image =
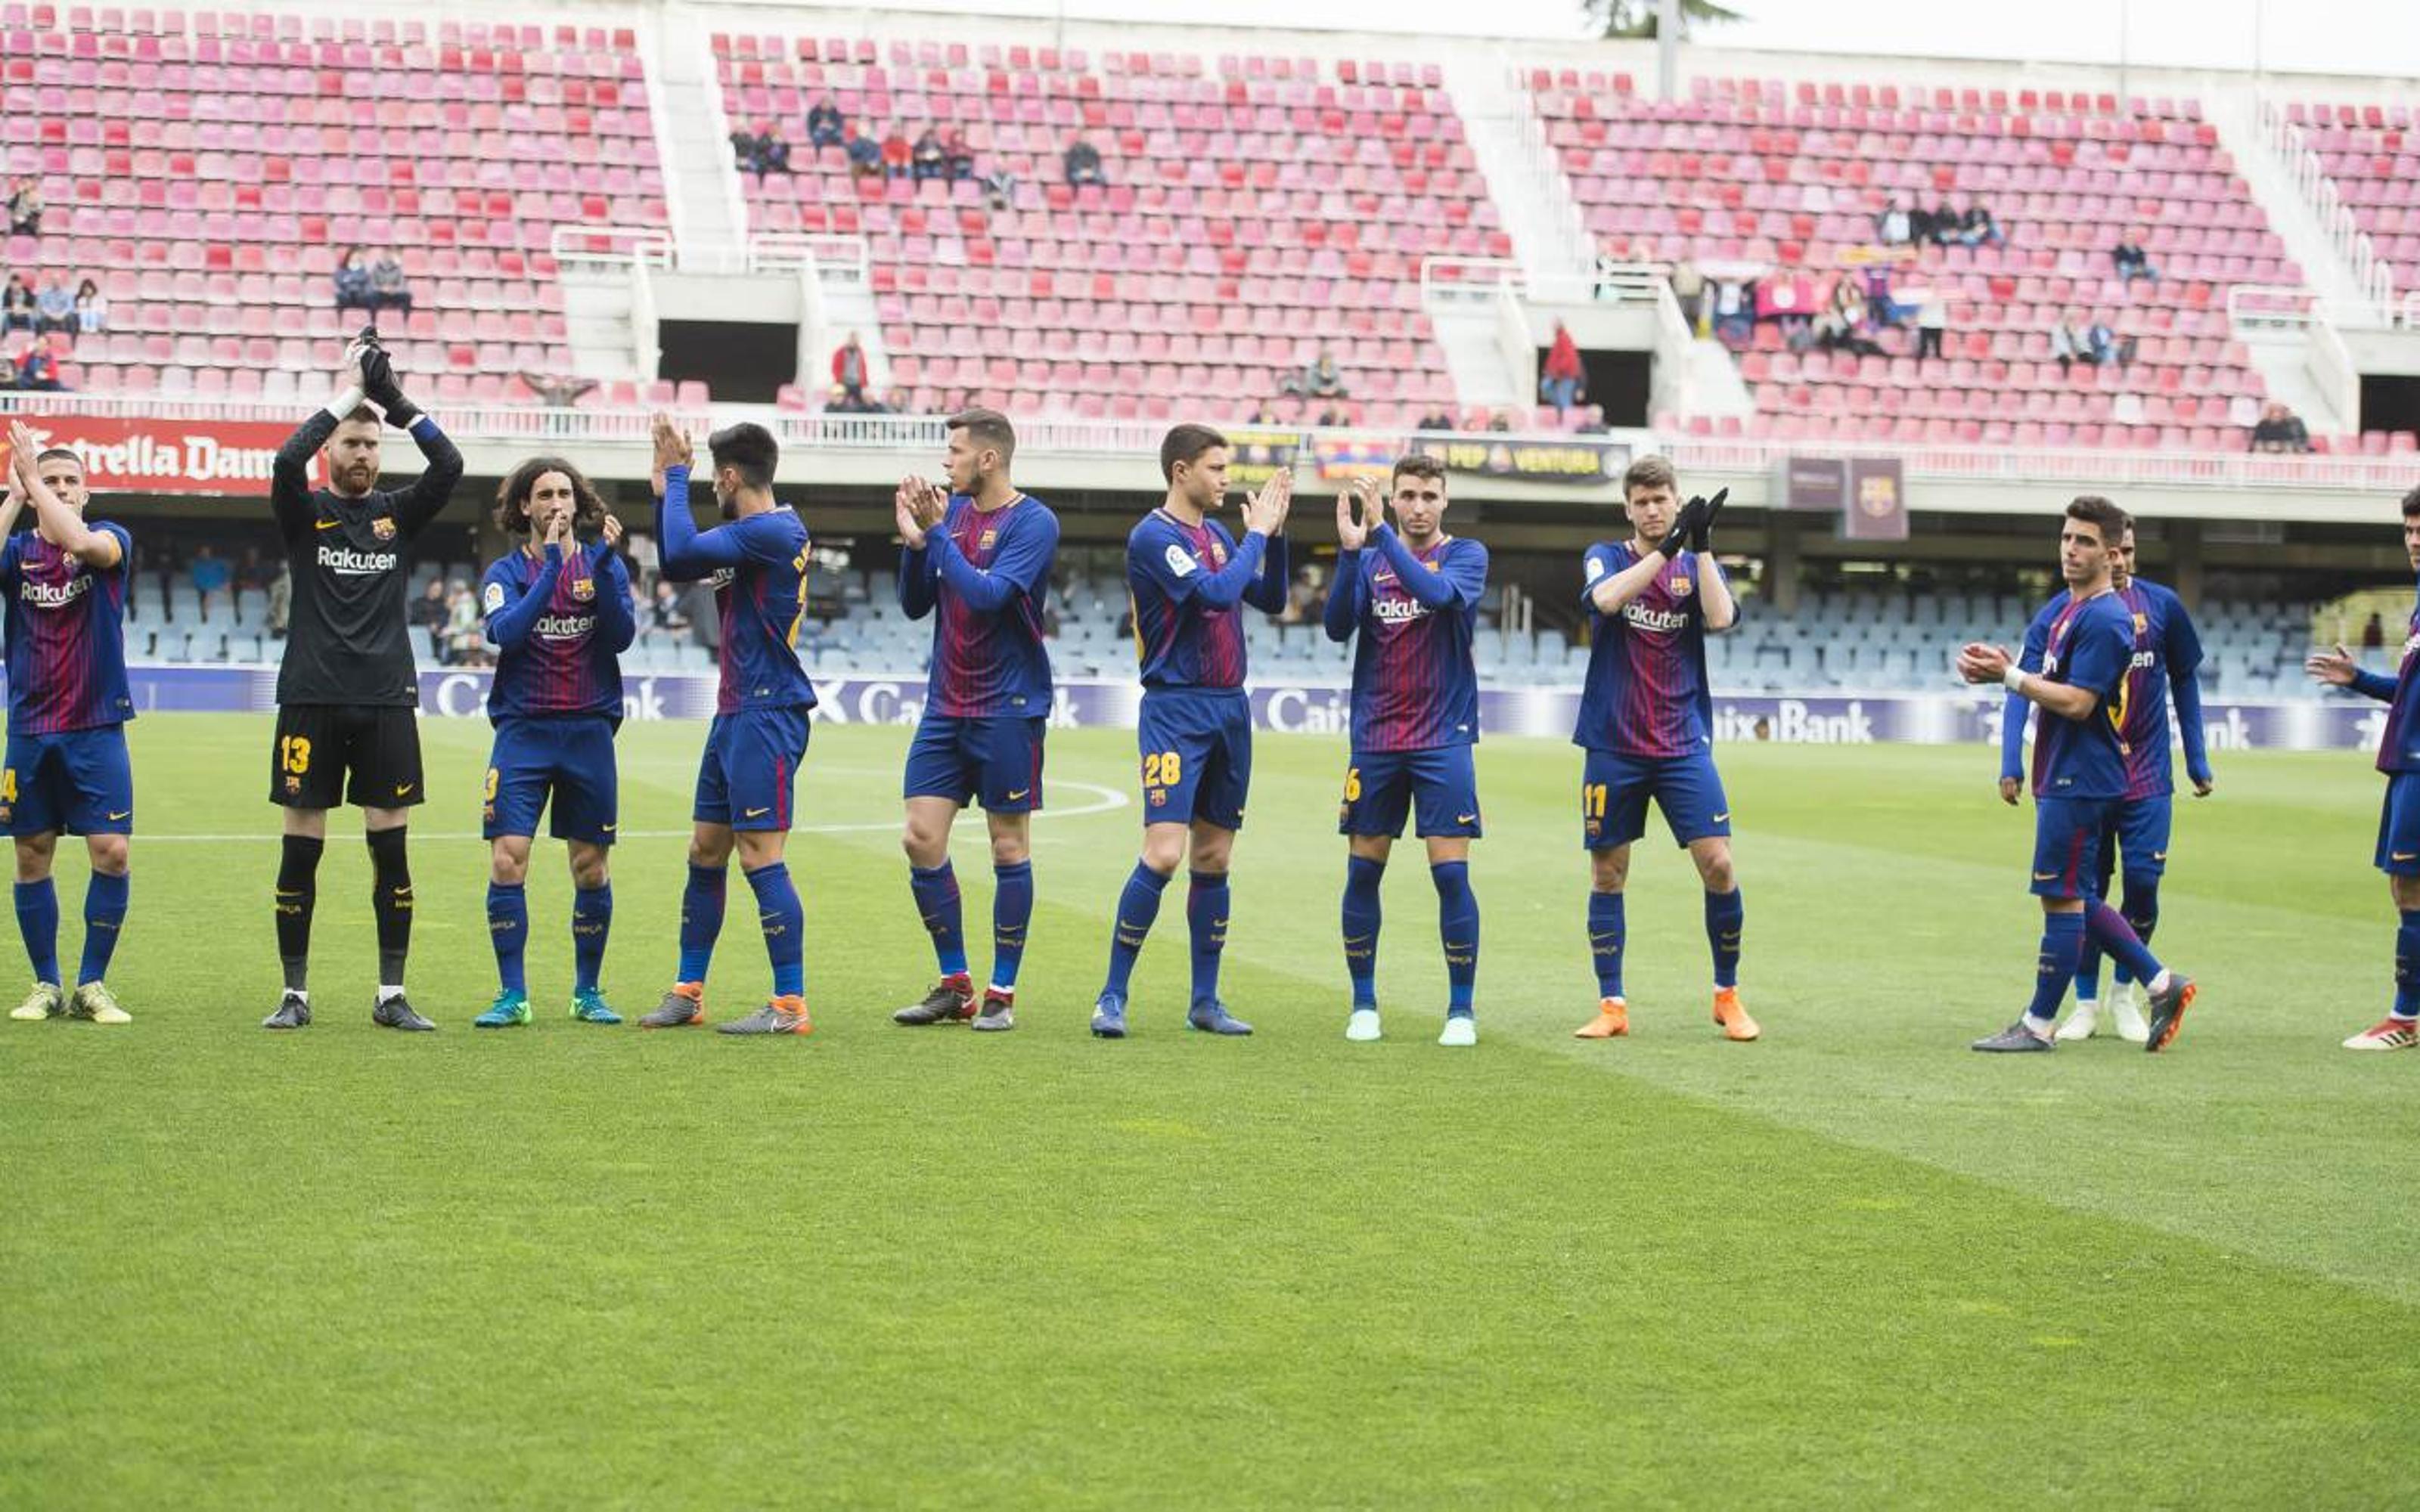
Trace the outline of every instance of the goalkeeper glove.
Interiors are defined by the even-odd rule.
[[[1728,487],[1721,490],[1709,501],[1704,501],[1701,517],[1689,537],[1688,546],[1690,550],[1700,555],[1710,552],[1712,527],[1728,499]]]
[[[362,363],[365,395],[380,407],[391,425],[409,430],[422,413],[402,393],[393,374],[390,357],[382,348],[373,347],[364,354]]]
[[[1707,505],[1703,498],[1692,498],[1679,512],[1667,534],[1657,543],[1655,549],[1668,559],[1676,557],[1683,543],[1701,528]]]

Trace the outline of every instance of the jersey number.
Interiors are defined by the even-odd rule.
[[[1172,750],[1144,755],[1142,762],[1142,785],[1147,788],[1173,787],[1180,783],[1182,767],[1180,752]]]
[[[1346,776],[1343,792],[1344,800],[1349,803],[1357,801],[1361,795],[1361,785],[1360,775],[1357,767],[1349,767]]]
[[[484,787],[484,801],[491,803],[495,800],[499,786],[500,774],[498,768],[491,766],[487,771]]]
[[[15,771],[11,768],[0,769],[0,802],[14,804],[18,798],[18,786]]]
[[[284,772],[294,775],[302,775],[308,772],[312,743],[309,737],[294,735],[281,737],[279,741],[279,764]]]
[[[1606,814],[1608,796],[1608,784],[1584,784],[1582,794],[1583,817],[1590,819],[1603,819]]]

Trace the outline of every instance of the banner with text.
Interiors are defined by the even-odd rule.
[[[39,447],[72,449],[83,463],[87,486],[94,492],[209,495],[265,494],[276,452],[291,433],[291,426],[274,423],[150,419],[75,414],[29,418],[26,423]],[[324,482],[324,468],[316,455],[311,465],[313,486]],[[5,456],[5,439],[0,439],[0,456]]]

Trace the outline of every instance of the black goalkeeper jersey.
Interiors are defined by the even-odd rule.
[[[408,487],[350,498],[307,485],[310,461],[334,430],[337,421],[324,409],[315,412],[278,451],[272,473],[271,504],[287,556],[291,586],[289,619],[276,692],[278,703],[418,706],[414,659],[408,636],[407,599],[411,543],[447,504],[464,468],[460,453],[425,416],[411,433],[428,465]]]

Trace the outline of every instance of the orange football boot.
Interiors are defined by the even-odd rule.
[[[1609,995],[1600,1000],[1597,1016],[1588,1024],[1574,1031],[1574,1038],[1590,1039],[1607,1039],[1626,1036],[1629,1028],[1625,998]]]
[[[1760,1038],[1761,1028],[1740,1003],[1737,988],[1718,988],[1714,994],[1714,1018],[1728,1039],[1736,1041],[1752,1041]]]

